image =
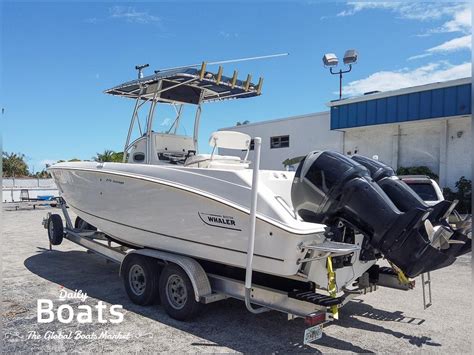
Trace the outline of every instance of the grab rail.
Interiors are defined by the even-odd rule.
[[[313,244],[312,242],[308,244],[301,243],[299,246],[299,250],[313,250],[320,253],[320,255],[309,258],[298,259],[297,263],[298,265],[304,263],[328,258],[329,257],[333,257],[351,254],[361,250],[361,247],[357,245],[345,243],[329,241],[325,241],[318,244]]]

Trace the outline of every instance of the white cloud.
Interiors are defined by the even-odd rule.
[[[457,51],[466,49],[470,50],[472,45],[471,46],[472,40],[472,35],[468,35],[466,36],[460,37],[449,40],[437,46],[428,49],[422,54],[412,56],[407,59],[408,61],[424,58],[430,56],[434,54],[444,54]]]
[[[455,51],[463,49],[471,49],[472,35],[466,35],[466,36],[455,38],[446,42],[442,43],[442,44],[431,48],[426,51],[429,53],[442,53]]]
[[[407,60],[409,60],[409,61],[423,58],[433,55],[430,53],[422,53],[424,54],[415,55],[408,58]]]
[[[469,3],[463,7],[459,8],[454,14],[452,20],[448,21],[440,28],[438,32],[461,32],[470,33],[472,24],[471,7]]]
[[[349,9],[345,10],[342,11],[337,14],[337,16],[350,16],[354,15],[359,12],[366,9],[392,9],[398,7],[399,5],[398,3],[384,2],[348,2]]]
[[[408,87],[427,84],[429,83],[446,81],[471,76],[471,63],[467,62],[459,65],[453,65],[446,61],[440,61],[435,63],[431,63],[414,69],[405,68],[397,71],[383,71],[377,72],[363,79],[351,82],[343,87],[343,94],[351,96],[361,95],[366,92],[375,91],[388,91]]]
[[[158,23],[162,20],[157,16],[152,15],[145,11],[138,11],[133,7],[118,6],[114,6],[109,9],[110,17],[117,19],[122,19],[128,22],[133,23],[145,24],[154,23]]]
[[[85,19],[85,22],[88,23],[92,24],[96,24],[101,21],[97,18],[95,17],[91,17],[93,18],[89,18]]]
[[[220,31],[219,33],[219,37],[220,36],[227,38],[238,38],[239,36],[239,34],[237,33],[232,33],[224,31]]]
[[[397,13],[400,18],[421,21],[428,21],[444,19],[445,21],[441,27],[432,29],[418,36],[427,36],[435,33],[448,32],[461,32],[467,35],[449,40],[437,46],[428,49],[423,53],[409,57],[409,61],[428,57],[435,54],[443,54],[464,49],[471,49],[472,36],[470,35],[471,29],[471,4],[459,2],[441,2],[423,2],[347,2],[348,9],[341,12],[336,16],[350,16],[364,10],[378,9],[387,10]]]
[[[440,3],[430,2],[431,3],[422,2],[385,2],[377,1],[375,2],[348,2],[349,9],[340,12],[337,16],[351,16],[363,10],[373,10],[377,9],[388,10],[395,12],[402,18],[416,20],[427,20],[438,19],[443,16],[452,14],[460,6],[447,3],[438,2]]]
[[[471,29],[471,4],[459,2],[412,2],[405,1],[403,2],[347,2],[348,9],[342,11],[336,16],[351,16],[363,10],[388,10],[398,14],[399,17],[405,19],[426,21],[433,20],[438,20],[446,17],[450,18],[441,27],[430,30],[421,37],[431,33],[448,32],[460,32],[469,33]]]

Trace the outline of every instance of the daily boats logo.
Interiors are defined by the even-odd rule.
[[[75,320],[81,324],[97,322],[102,323],[121,323],[125,315],[119,311],[123,309],[122,305],[113,305],[108,309],[107,305],[102,301],[99,301],[94,307],[86,304],[82,304],[77,307],[78,311],[74,311],[73,307],[68,304],[63,304],[58,307],[56,311],[53,311],[54,307],[53,301],[49,299],[37,299],[37,319],[38,323],[51,323],[56,319],[62,323],[69,324]],[[61,287],[59,294],[58,301],[79,300],[83,303],[87,300],[88,295],[80,290],[69,291]]]
[[[123,305],[112,305],[108,306],[104,301],[98,301],[96,305],[85,304],[89,297],[87,293],[80,290],[69,291],[61,286],[58,297],[55,301],[46,298],[37,300],[37,322],[41,324],[50,323],[57,321],[63,324],[70,324],[75,322],[79,324],[87,324],[96,323],[107,324],[105,323],[117,324],[121,323],[124,319]],[[38,331],[30,331],[28,335],[28,339],[38,339],[42,338],[50,340],[55,339],[129,339],[133,336],[129,333],[121,333],[113,334],[106,331],[102,331],[96,335],[96,333],[86,334],[81,331],[70,331],[66,332],[58,331],[48,331],[41,335]],[[81,302],[78,306],[74,307],[65,302],[71,302],[76,303]],[[55,302],[61,302],[60,306],[55,307]]]

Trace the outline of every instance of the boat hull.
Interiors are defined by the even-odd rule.
[[[142,177],[99,168],[95,169],[73,168],[51,168],[52,174],[68,206],[80,217],[115,239],[132,245],[169,251],[238,267],[245,267],[249,232],[249,212],[205,195],[182,188],[156,178]],[[257,218],[254,260],[253,264],[254,270],[266,273],[289,276],[297,273],[300,266],[297,261],[304,256],[298,246],[303,242],[324,239],[322,233],[297,233],[291,232],[262,218]]]

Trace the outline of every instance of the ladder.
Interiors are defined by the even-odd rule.
[[[431,272],[429,272],[421,274],[422,287],[423,295],[423,301],[424,309],[426,309],[432,305],[431,283],[430,273]],[[428,289],[426,292],[426,288]]]

